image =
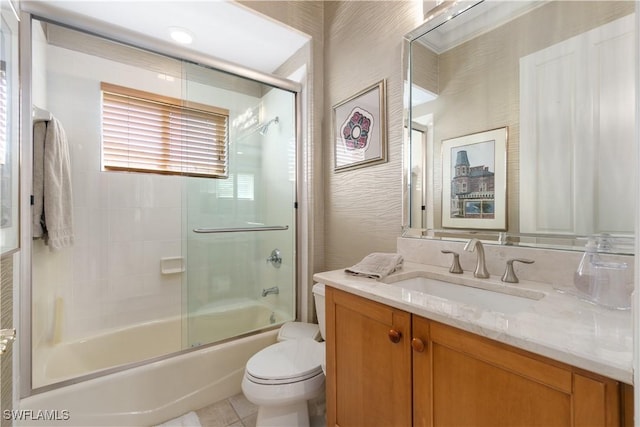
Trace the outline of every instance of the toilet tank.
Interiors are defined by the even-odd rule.
[[[325,284],[321,283],[317,283],[313,286],[312,290],[314,297],[316,311],[321,335],[323,340],[326,339],[325,334],[326,329],[325,316]]]
[[[319,326],[313,323],[299,322],[292,321],[290,322],[285,322],[278,331],[277,340],[279,342],[289,340],[296,340],[305,338],[309,338],[318,341],[320,340]]]

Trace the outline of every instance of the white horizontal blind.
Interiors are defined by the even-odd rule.
[[[238,181],[237,198],[245,200],[254,200],[254,174],[238,174]]]
[[[9,108],[8,103],[8,83],[6,69],[6,61],[0,61],[0,165],[5,165],[7,156],[7,148],[9,143],[7,131],[8,115]],[[2,189],[4,191],[4,185]]]
[[[181,100],[109,84],[102,82],[102,136],[103,166],[104,170],[122,170],[209,177],[227,177],[228,110]]]

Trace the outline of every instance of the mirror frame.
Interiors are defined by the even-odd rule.
[[[516,233],[505,231],[462,229],[435,229],[427,218],[427,227],[411,227],[411,201],[412,193],[411,158],[412,118],[413,80],[411,53],[411,47],[413,42],[459,15],[485,2],[485,0],[447,0],[425,13],[425,22],[404,36],[402,51],[402,70],[404,82],[404,99],[403,122],[404,128],[402,170],[402,237],[457,241],[477,238],[489,244],[526,246],[543,249],[553,249],[573,251],[582,251],[588,239],[595,237],[590,235],[560,234]],[[635,254],[635,232],[627,236],[598,236],[604,243],[602,252],[630,255]],[[425,177],[423,193],[433,187],[433,178]],[[636,123],[638,120],[638,111],[636,107]],[[640,90],[636,87],[636,93]]]

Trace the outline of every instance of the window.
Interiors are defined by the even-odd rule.
[[[8,92],[9,90],[6,69],[6,63],[4,60],[0,60],[0,166],[5,166],[7,147],[9,143],[7,130],[8,128],[8,117],[9,108],[8,98],[9,100]],[[2,226],[5,225],[3,221]]]
[[[229,174],[228,179],[216,181],[216,194],[218,198],[225,199],[234,199],[234,174]]]
[[[103,82],[101,86],[102,94],[102,162],[104,170],[122,170],[209,177],[225,178],[228,173],[227,141],[229,114],[228,110],[109,84]]]
[[[254,174],[238,174],[238,181],[237,198],[245,200],[254,200]]]
[[[217,196],[218,198],[231,199],[235,198],[239,200],[254,200],[254,174],[247,174],[239,173],[237,176],[237,186],[233,186],[236,184],[236,177],[233,173],[229,175],[228,179],[217,181],[216,190]]]

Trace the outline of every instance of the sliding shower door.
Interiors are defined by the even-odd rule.
[[[187,320],[184,324],[186,345],[191,347],[224,340],[295,319],[295,255],[296,148],[295,93],[195,66],[186,66],[185,92],[190,102],[223,105],[228,110],[227,143],[226,153],[219,158],[225,163],[225,175],[217,178],[187,178],[184,213],[187,223],[185,249],[187,265],[184,301]]]
[[[69,150],[75,242],[71,246],[52,251],[41,238],[31,244],[32,270],[30,311],[31,385],[34,389],[105,372],[271,327],[295,318],[296,239],[296,93],[102,38],[51,23],[32,21],[32,100],[38,111],[45,110],[64,127]],[[265,76],[286,86],[289,82]]]

